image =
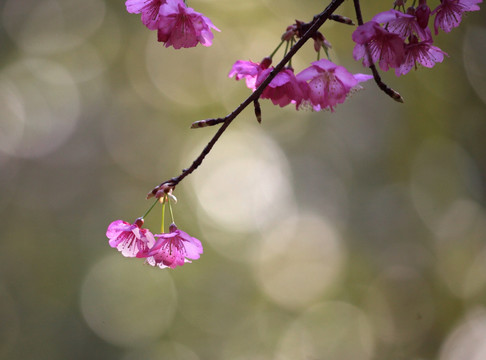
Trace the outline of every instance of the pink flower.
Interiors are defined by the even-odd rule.
[[[176,49],[194,47],[199,43],[206,47],[212,44],[213,35],[210,28],[221,31],[213,25],[210,19],[186,6],[182,0],[167,0],[167,2],[160,7],[158,29],[158,42],[164,42],[166,47],[172,46]]]
[[[389,32],[399,35],[403,40],[414,34],[418,35],[419,38],[424,39],[428,38],[429,34],[420,26],[418,22],[413,8],[409,8],[406,14],[396,10],[391,10],[380,13],[376,15],[371,20],[381,24],[386,24],[385,29]]]
[[[444,55],[448,55],[438,47],[432,45],[432,41],[430,40],[419,42],[416,36],[410,36],[410,43],[405,46],[405,58],[401,66],[396,69],[395,72],[397,76],[403,75],[409,72],[418,63],[428,68],[432,68],[437,63],[443,61]]]
[[[116,220],[109,225],[106,232],[106,236],[108,237],[110,246],[117,249],[126,257],[134,257],[141,251],[145,251],[155,243],[154,235],[147,229],[142,229],[143,219],[139,218],[133,224],[120,220]]]
[[[231,79],[234,75],[236,80],[240,80],[243,78],[245,79],[247,87],[254,91],[256,89],[255,84],[257,78],[261,71],[268,68],[270,66],[272,59],[266,56],[261,63],[257,63],[250,61],[246,61],[240,60],[236,61],[228,75]]]
[[[400,66],[404,58],[404,46],[405,44],[402,38],[398,35],[387,31],[380,26],[378,22],[374,21],[370,21],[358,27],[352,34],[352,38],[356,45],[353,51],[353,56],[355,60],[363,59],[363,65],[368,67],[373,63],[378,61],[381,69],[387,71],[389,67],[396,68]],[[366,51],[366,44],[368,44],[371,57],[371,63]]]
[[[285,106],[291,103],[295,103],[298,107],[303,100],[304,94],[303,88],[307,85],[304,83],[300,84],[294,74],[293,69],[289,68],[285,68],[278,73],[272,80],[270,83],[263,91],[260,98],[265,99],[270,99],[274,105],[278,105],[281,107]],[[273,69],[273,67],[261,71],[256,80],[255,87],[258,88],[265,79],[266,79]]]
[[[436,15],[434,22],[434,26],[435,34],[438,35],[438,29],[441,28],[445,32],[450,32],[453,28],[458,27],[462,19],[462,13],[468,11],[476,11],[480,9],[477,4],[482,3],[482,0],[441,0],[441,4],[438,5],[431,13]]]
[[[315,111],[319,111],[323,109],[329,109],[333,112],[336,105],[344,102],[351,90],[360,88],[359,83],[371,79],[372,75],[358,74],[352,74],[343,67],[337,65],[326,59],[313,62],[311,66],[300,72],[296,77],[301,82],[308,81],[308,92],[305,99],[312,105]]]
[[[175,224],[171,224],[169,229],[170,233],[158,234],[154,236],[158,239],[153,246],[149,250],[143,251],[137,254],[137,257],[142,258],[146,257],[149,264],[153,266],[159,266],[160,268],[164,268],[168,267],[173,268],[184,265],[186,262],[191,263],[189,259],[194,260],[198,259],[203,252],[203,248],[199,240],[178,229]]]
[[[143,23],[147,28],[151,30],[155,30],[158,28],[158,24],[160,17],[159,13],[161,5],[165,4],[166,0],[126,0],[125,4],[128,12],[131,13],[142,14],[141,17]]]

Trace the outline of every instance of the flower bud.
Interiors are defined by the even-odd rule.
[[[260,64],[260,66],[262,69],[266,69],[269,68],[272,62],[272,59],[270,57],[267,57],[263,58]]]
[[[417,21],[420,27],[424,29],[427,28],[431,11],[431,10],[428,6],[425,0],[421,0],[415,12],[415,15],[417,19]]]
[[[144,222],[143,218],[141,217],[137,218],[134,222],[134,226],[135,225],[139,228],[141,228],[143,226]]]

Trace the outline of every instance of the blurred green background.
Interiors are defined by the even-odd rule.
[[[216,129],[189,130],[192,121],[227,115],[250,93],[243,83],[226,77],[236,59],[259,61],[275,48],[284,29],[296,19],[310,20],[327,2],[278,0],[192,0],[188,5],[208,16],[223,32],[215,34],[213,46],[174,51],[156,42],[156,34],[145,29],[138,15],[127,14],[123,0],[4,0],[0,8],[0,359],[82,359],[261,360],[265,359],[352,360],[486,360],[486,223],[485,200],[486,150],[486,19],[484,11],[468,14],[460,27],[438,37],[436,44],[450,55],[442,64],[397,78],[391,71],[383,79],[403,95],[406,104],[394,103],[370,81],[333,113],[297,111],[291,107],[282,109],[262,100],[263,124],[258,125],[250,108],[240,116],[199,169],[177,188],[176,220],[179,227],[202,241],[205,251],[200,260],[175,270],[157,270],[136,259],[126,259],[107,245],[106,226],[115,219],[134,220],[152,204],[144,198],[152,187],[188,166]],[[321,30],[333,45],[332,60],[354,72],[367,72],[352,56],[351,28],[333,22]],[[292,62],[297,73],[315,59],[310,44]],[[362,4],[366,20],[393,3],[374,1],[372,7]],[[146,224],[156,234],[160,226],[160,208],[146,218]],[[347,1],[338,13],[353,17],[352,1]]]

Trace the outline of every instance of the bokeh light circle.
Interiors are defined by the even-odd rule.
[[[143,265],[142,261],[131,261],[118,254],[105,257],[91,267],[85,277],[81,291],[81,308],[84,318],[91,329],[104,340],[112,344],[125,347],[137,346],[154,341],[170,326],[176,309],[177,294],[173,281],[168,272]]]
[[[324,219],[315,215],[303,215],[296,221],[296,225],[293,229],[282,224],[273,231],[263,234],[264,239],[259,250],[259,259],[255,267],[255,275],[264,293],[273,301],[282,306],[292,308],[305,307],[317,301],[324,291],[336,282],[339,276],[345,260],[345,251],[336,229]]]
[[[456,143],[442,138],[432,138],[425,142],[418,150],[412,167],[411,192],[413,202],[418,213],[426,225],[436,234],[440,234],[443,222],[452,206],[460,199],[473,199],[481,196],[480,176],[477,167],[465,150]]]
[[[52,61],[33,58],[25,59],[5,68],[0,74],[0,104],[5,111],[2,115],[2,132],[0,132],[0,151],[9,155],[28,158],[40,157],[54,151],[66,142],[75,129],[80,112],[80,97],[78,89],[71,75],[63,66]]]
[[[460,325],[455,328],[449,335],[443,344],[440,353],[439,360],[482,360],[486,358],[486,311],[484,307],[479,308],[474,308],[469,311]]]
[[[2,19],[2,24],[13,41],[23,50],[28,53],[42,55],[64,51],[80,45],[101,26],[105,15],[106,6],[104,1],[100,0],[44,0],[40,1],[36,0],[7,0],[3,8]]]
[[[288,163],[283,153],[275,142],[260,131],[249,129],[240,130],[235,128],[218,142],[218,146],[212,151],[211,155],[198,170],[198,175],[190,177],[192,188],[198,199],[202,210],[203,222],[207,221],[219,227],[234,232],[251,232],[256,228],[260,228],[285,215],[289,209],[295,206],[291,184],[291,175]],[[184,160],[184,164],[190,163],[197,156],[196,152],[203,148],[203,144],[196,146],[192,143],[189,157]]]
[[[277,359],[282,360],[309,359],[356,360],[367,360],[373,358],[374,348],[373,330],[365,313],[353,305],[343,302],[325,302],[314,306],[305,311],[288,329],[283,335],[277,353]]]

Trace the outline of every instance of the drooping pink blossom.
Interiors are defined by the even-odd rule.
[[[158,25],[160,17],[159,13],[161,5],[165,4],[166,0],[126,0],[125,4],[128,12],[137,14],[142,13],[141,18],[143,23],[148,29],[153,30],[158,29]]]
[[[157,234],[154,236],[158,239],[152,247],[145,251],[140,251],[136,256],[140,258],[145,258],[148,264],[162,268],[168,267],[172,269],[183,265],[187,262],[198,259],[203,252],[203,248],[201,242],[197,239],[178,229],[175,224],[170,224],[169,233]]]
[[[398,35],[403,39],[407,39],[411,35],[415,34],[421,39],[425,39],[429,37],[427,32],[419,25],[417,17],[415,16],[415,12],[414,8],[410,7],[406,14],[399,11],[393,9],[388,11],[382,12],[376,15],[372,19],[372,21],[376,21],[377,23],[384,24],[384,28],[389,32],[394,33]]]
[[[204,46],[208,46],[212,45],[212,40],[214,36],[211,30],[221,31],[212,24],[211,20],[202,14],[195,11],[191,8],[187,7],[182,0],[168,0],[160,7],[158,27],[158,41],[165,43],[166,47],[172,46],[176,49],[195,47],[199,42]]]
[[[409,40],[410,42],[405,47],[405,58],[401,66],[394,70],[397,76],[403,75],[409,72],[413,67],[417,68],[417,63],[428,68],[432,68],[437,63],[443,61],[444,55],[448,55],[438,47],[432,45],[432,41],[428,40],[419,42],[416,36],[411,36]]]
[[[434,22],[434,26],[435,34],[438,35],[438,29],[441,28],[445,32],[450,32],[454,28],[459,26],[462,19],[462,13],[469,11],[475,11],[480,10],[479,5],[476,4],[482,3],[482,0],[441,0],[441,2],[431,13],[436,15]]]
[[[143,218],[138,218],[133,224],[120,220],[116,220],[109,225],[106,232],[106,236],[108,237],[110,246],[117,249],[126,257],[135,257],[139,252],[144,251],[153,246],[155,242],[153,234],[147,229],[142,228],[143,222]]]
[[[372,63],[377,62],[382,70],[387,71],[389,67],[396,68],[400,66],[404,58],[404,48],[405,44],[403,39],[399,35],[390,32],[381,27],[379,23],[375,21],[369,21],[360,26],[352,33],[352,39],[356,44],[353,50],[353,56],[355,60],[363,59],[363,65],[369,67]],[[366,52],[367,45],[369,49],[371,57],[371,62]]]
[[[301,82],[308,82],[308,91],[304,100],[310,103],[315,111],[319,111],[323,109],[329,109],[333,112],[335,106],[340,103],[343,103],[348,95],[352,90],[360,88],[359,83],[371,79],[372,75],[358,74],[352,74],[346,68],[337,65],[330,61],[322,58],[321,60],[313,62],[311,66],[300,72],[296,77]]]
[[[254,91],[256,89],[255,85],[257,77],[262,71],[270,66],[272,59],[266,56],[261,63],[256,63],[251,61],[237,60],[230,71],[228,75],[231,79],[234,75],[236,80],[240,80],[243,78],[245,79],[247,87]]]
[[[300,84],[295,75],[293,69],[289,68],[285,68],[278,73],[264,90],[260,96],[263,99],[270,99],[274,105],[278,105],[281,107],[285,106],[291,103],[295,103],[298,107],[304,98],[304,93],[303,88],[307,85],[304,83]],[[256,80],[255,86],[258,88],[262,83],[266,79],[273,69],[273,67],[261,71]]]

